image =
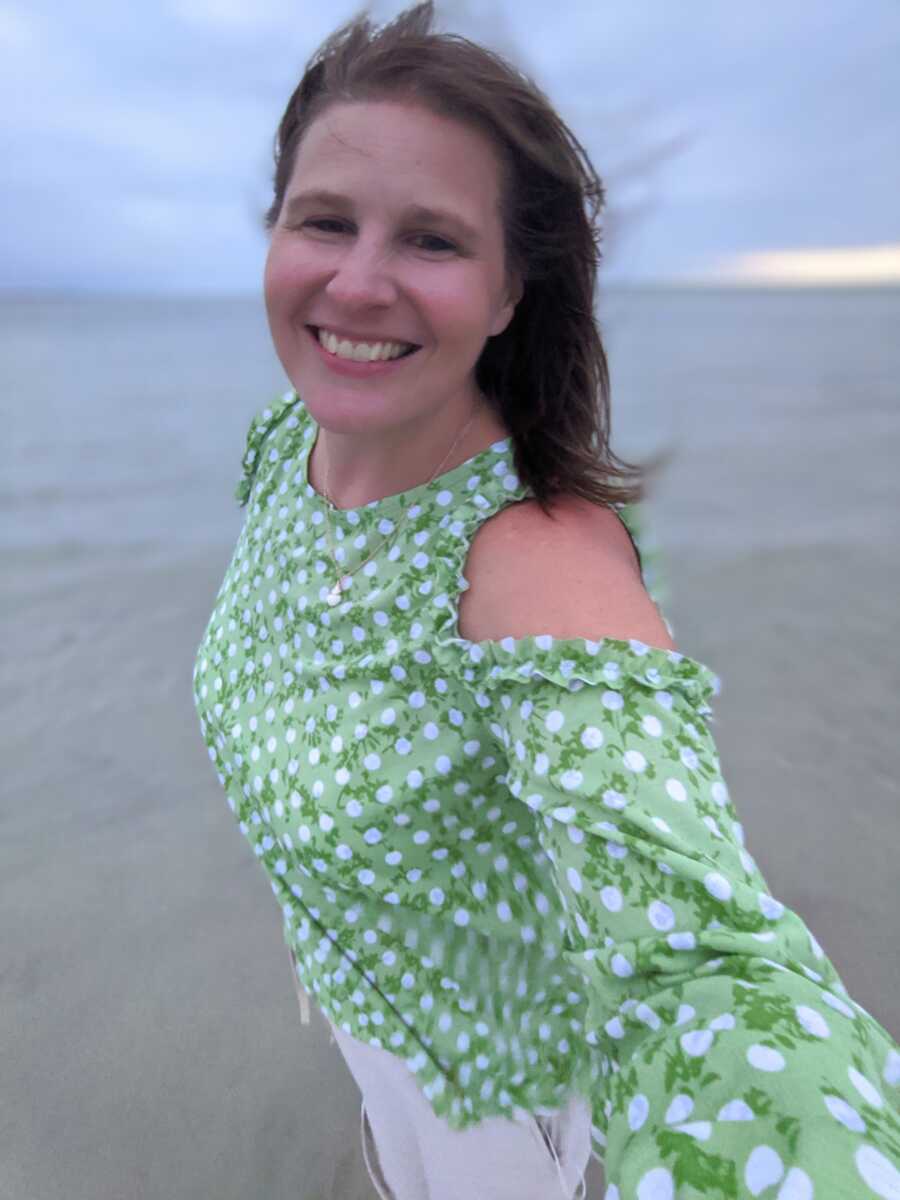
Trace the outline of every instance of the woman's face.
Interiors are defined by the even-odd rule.
[[[426,417],[448,406],[458,409],[461,423],[478,396],[473,370],[487,338],[503,331],[513,315],[517,294],[510,295],[505,268],[499,165],[490,142],[479,132],[409,101],[335,103],[313,122],[300,143],[279,218],[272,234],[265,272],[265,298],[273,342],[286,374],[315,419],[331,430],[349,433],[378,432]]]

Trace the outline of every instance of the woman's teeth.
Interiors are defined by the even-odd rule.
[[[316,331],[319,343],[330,353],[340,358],[361,362],[385,361],[399,357],[412,348],[410,343],[381,342],[372,343],[343,341],[326,330],[320,328]]]

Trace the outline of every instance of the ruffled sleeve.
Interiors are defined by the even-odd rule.
[[[474,691],[504,764],[503,785],[532,812],[567,919],[567,957],[588,983],[587,1042],[597,1050],[602,1069],[590,1083],[597,1141],[604,1149],[610,1198],[858,1196],[897,1194],[871,1180],[893,1180],[900,1138],[897,1110],[897,1051],[887,1033],[847,996],[836,972],[799,916],[773,898],[745,845],[709,727],[718,680],[706,666],[683,655],[631,641],[534,638],[459,644],[463,676]]]
[[[301,407],[296,392],[289,391],[254,416],[247,434],[240,480],[235,490],[235,497],[243,508],[248,503],[254,484],[257,480],[260,464],[264,461],[266,445],[274,433],[284,422],[292,420],[295,426],[298,422],[297,410]]]

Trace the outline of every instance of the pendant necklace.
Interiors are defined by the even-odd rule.
[[[326,503],[325,514],[327,546],[330,557],[338,578],[326,596],[327,604],[332,607],[339,603],[343,592],[350,586],[352,576],[374,558],[377,553],[395,537],[409,516],[408,511],[404,514],[392,532],[360,563],[350,571],[342,571],[336,559],[332,536],[330,513],[337,510],[328,492],[328,484],[329,472],[327,455],[323,453],[324,463],[324,475],[323,492]],[[474,410],[467,422],[459,433],[445,456],[425,485],[430,484],[436,478],[459,443],[471,427],[477,412]]]

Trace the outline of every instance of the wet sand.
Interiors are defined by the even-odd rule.
[[[372,1200],[359,1149],[357,1093],[320,1018],[301,1026],[277,907],[254,857],[234,824],[200,738],[190,690],[191,663],[231,550],[224,545],[180,561],[151,561],[138,550],[83,556],[19,552],[6,561],[8,662],[3,674],[6,786],[0,868],[7,949],[0,974],[0,1029],[6,1109],[0,1131],[0,1196],[5,1200],[332,1200]],[[900,1028],[900,959],[896,953],[898,811],[895,629],[898,564],[884,549],[837,544],[716,556],[686,552],[669,564],[673,596],[669,611],[681,648],[713,666],[724,679],[714,730],[749,843],[777,895],[801,912],[833,958],[853,994],[896,1035]]]

